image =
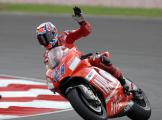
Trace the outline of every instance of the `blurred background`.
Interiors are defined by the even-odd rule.
[[[85,5],[100,6],[117,7],[134,7],[151,8],[161,8],[162,6],[162,1],[160,0],[0,0],[0,2],[5,3],[30,3],[45,4],[49,4],[66,5]]]
[[[71,14],[71,7],[76,5],[78,6],[82,6],[82,9],[84,9],[84,13],[90,15],[115,15],[138,16],[154,16],[159,17],[157,16],[162,16],[162,9],[161,11],[162,5],[162,1],[160,0],[0,0],[0,11],[7,11],[14,12],[12,11],[23,12],[29,12],[46,13],[67,14],[67,13]]]

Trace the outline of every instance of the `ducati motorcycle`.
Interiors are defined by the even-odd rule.
[[[48,85],[52,85],[52,90],[57,92],[67,99],[71,104],[74,109],[83,119],[88,120],[106,120],[110,118],[114,118],[118,117],[127,116],[133,120],[149,120],[151,113],[151,107],[148,99],[142,89],[138,88],[131,80],[127,79],[125,80],[129,86],[130,92],[129,96],[124,94],[122,86],[118,80],[109,73],[101,69],[91,65],[87,59],[92,55],[91,53],[84,55],[82,55],[74,48],[68,50],[65,55],[61,55],[63,56],[59,62],[55,63],[54,67],[50,72],[52,76],[47,79]],[[58,53],[59,56],[63,53]],[[49,70],[48,73],[49,75]]]

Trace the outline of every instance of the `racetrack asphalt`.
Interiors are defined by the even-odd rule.
[[[108,50],[111,54],[112,62],[119,67],[123,71],[125,75],[131,79],[145,91],[151,103],[152,107],[152,115],[150,120],[160,120],[162,112],[162,76],[162,33],[162,19],[139,18],[117,17],[87,17],[88,21],[92,24],[92,34],[85,38],[80,39],[76,43],[80,50],[84,51],[85,53],[90,52],[104,51]],[[12,14],[0,13],[0,74],[6,74],[33,78],[44,79],[44,75],[43,54],[43,50],[36,40],[35,31],[36,27],[42,22],[47,21],[52,21],[58,27],[59,31],[76,28],[79,26],[72,20],[71,16],[47,15],[32,15]],[[25,118],[21,118],[18,120],[42,120],[46,119],[51,120],[82,120],[73,110],[71,111],[51,114],[32,117]],[[130,120],[126,117],[118,118],[113,120]]]

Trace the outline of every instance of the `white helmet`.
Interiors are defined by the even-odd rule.
[[[58,31],[56,27],[50,22],[46,22],[41,24],[37,27],[36,34],[37,34],[37,38],[40,44],[49,49],[53,48],[58,46],[58,37],[57,39],[58,35]]]

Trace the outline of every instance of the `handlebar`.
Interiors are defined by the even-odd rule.
[[[93,53],[87,53],[89,54],[82,55],[81,54],[80,59],[83,60],[93,55]]]

